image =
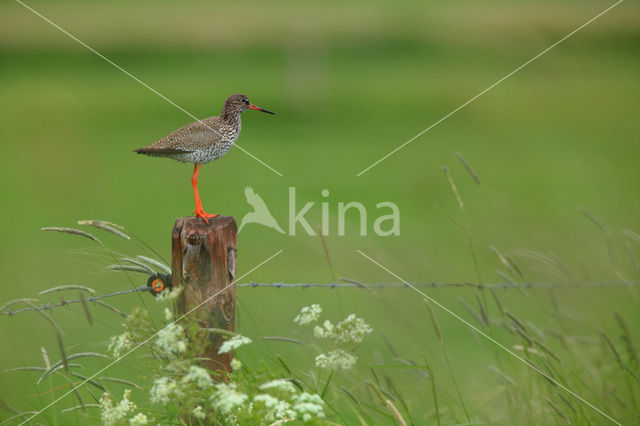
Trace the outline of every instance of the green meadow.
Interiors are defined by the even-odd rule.
[[[640,287],[640,120],[639,6],[631,1],[623,2],[364,173],[358,174],[613,4],[601,1],[469,2],[153,2],[35,1],[27,4],[199,119],[219,114],[226,95],[239,92],[276,115],[245,111],[239,145],[269,168],[237,148],[201,169],[198,188],[206,211],[241,218],[252,210],[245,198],[245,187],[254,188],[285,232],[289,230],[289,188],[295,188],[296,211],[313,202],[305,218],[316,232],[326,219],[330,228],[324,242],[297,225],[295,236],[250,223],[238,235],[238,273],[240,277],[281,249],[281,254],[244,277],[239,282],[329,283],[346,279],[364,283],[411,283],[534,284],[530,287],[478,288],[470,285],[419,288],[450,311],[443,310],[412,289],[238,288],[235,330],[255,341],[237,352],[245,367],[303,381],[311,392],[325,392],[327,421],[345,424],[610,424],[607,416],[624,425],[640,420]],[[0,4],[0,177],[2,184],[0,263],[3,278],[0,306],[13,299],[32,297],[43,303],[78,297],[77,292],[38,297],[38,293],[56,285],[82,284],[102,294],[143,286],[146,276],[107,269],[120,255],[170,259],[173,222],[194,210],[190,165],[131,153],[195,120],[14,1]],[[68,391],[80,379],[57,375],[36,385],[40,372],[8,371],[23,366],[43,366],[42,346],[54,362],[61,356],[52,324],[35,312],[0,317],[0,422],[20,412],[37,411]],[[302,307],[317,303],[334,323],[353,312],[374,328],[356,352],[357,366],[331,376],[313,366],[318,350],[310,329],[292,323]],[[106,352],[110,337],[121,332],[122,317],[98,306],[90,307],[95,320],[90,326],[79,304],[48,312],[64,332],[65,352]],[[145,385],[131,395],[141,405],[149,385],[150,359],[140,350],[103,373]],[[99,410],[60,412],[79,403],[73,393],[31,421],[46,424],[100,424]],[[381,236],[374,233],[374,220],[390,210],[375,207],[383,201],[398,205],[400,235]],[[159,320],[164,307],[144,294],[110,298],[108,302],[126,313],[143,305]],[[351,210],[346,216],[345,235],[338,235],[338,203],[360,202],[367,211],[366,235],[360,235],[361,218]],[[81,219],[100,219],[122,224],[132,240],[76,224]],[[40,231],[47,226],[78,227],[100,238],[109,250],[80,237]],[[108,363],[105,359],[86,359],[81,373],[87,377]],[[293,337],[309,345],[260,339],[265,336]],[[118,399],[126,386],[109,382],[109,388]],[[85,403],[96,403],[88,392],[80,394]],[[552,383],[530,365],[557,381]]]

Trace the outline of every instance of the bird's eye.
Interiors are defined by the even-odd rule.
[[[248,99],[243,99],[243,102],[247,104],[249,103]]]

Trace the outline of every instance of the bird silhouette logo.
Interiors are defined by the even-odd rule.
[[[245,187],[245,195],[248,203],[252,206],[254,211],[248,213],[241,219],[241,223],[237,233],[239,233],[244,226],[249,223],[257,223],[277,231],[283,234],[285,233],[270,212],[267,206],[261,197],[254,191],[252,187]]]

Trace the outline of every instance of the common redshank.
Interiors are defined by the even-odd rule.
[[[198,176],[201,165],[208,163],[221,157],[231,148],[238,137],[241,130],[241,113],[249,109],[257,110],[270,114],[274,113],[250,103],[246,95],[240,94],[233,94],[226,98],[220,117],[215,116],[191,123],[147,146],[133,151],[139,153],[154,156],[171,158],[180,162],[186,162],[195,164],[191,181],[194,190],[196,209],[193,213],[208,223],[208,218],[219,216],[216,214],[209,214],[204,211],[201,203],[197,187]]]

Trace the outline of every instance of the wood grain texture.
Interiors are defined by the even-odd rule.
[[[219,216],[209,219],[208,225],[204,220],[194,217],[179,218],[175,223],[172,235],[172,275],[173,285],[185,287],[177,301],[177,314],[181,315],[204,303],[188,316],[196,319],[200,327],[221,329],[234,332],[236,294],[234,281],[236,277],[237,230],[235,219],[229,216]],[[223,335],[200,331],[197,336],[189,336],[192,342],[206,342],[196,355],[204,358],[203,367],[216,371],[223,370],[231,373],[230,363],[233,357],[231,353],[218,355],[218,349],[224,340]]]

